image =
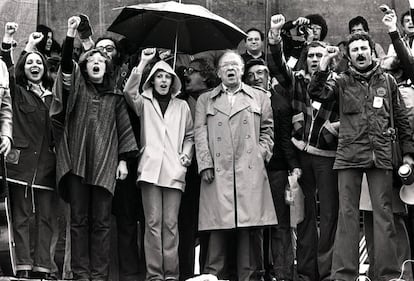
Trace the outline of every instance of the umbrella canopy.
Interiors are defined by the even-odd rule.
[[[219,50],[223,49],[236,48],[240,41],[246,37],[246,34],[240,29],[229,21],[211,12],[207,9],[198,5],[177,3],[173,1],[166,2],[134,5],[125,7],[107,30],[126,36],[127,39],[141,47],[156,47],[169,49],[184,53],[191,54],[209,50]]]

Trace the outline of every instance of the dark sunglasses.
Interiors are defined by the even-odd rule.
[[[201,70],[196,69],[192,67],[190,67],[185,69],[184,70],[184,75],[189,76],[195,72],[201,72]]]

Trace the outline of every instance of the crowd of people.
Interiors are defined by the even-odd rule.
[[[199,261],[200,273],[225,280],[258,281],[300,280],[305,281],[333,280],[356,281],[359,275],[360,217],[362,213],[369,260],[368,276],[372,281],[414,280],[412,266],[407,263],[414,253],[414,207],[403,204],[397,193],[402,185],[395,173],[392,144],[398,138],[403,164],[414,166],[414,27],[414,0],[409,0],[410,11],[401,16],[401,35],[395,11],[385,7],[382,21],[391,41],[387,54],[371,37],[367,20],[360,16],[350,19],[347,39],[335,45],[325,42],[329,27],[322,15],[314,14],[287,21],[281,13],[271,17],[269,31],[251,28],[246,31],[244,54],[234,50],[213,50],[193,55],[177,54],[177,65],[172,66],[168,49],[142,48],[136,53],[128,53],[128,38],[119,41],[107,35],[94,40],[88,17],[82,14],[68,18],[66,37],[61,45],[54,39],[53,30],[41,24],[29,37],[26,46],[15,65],[12,56],[18,23],[6,22],[1,49],[0,72],[0,153],[6,156],[16,258],[16,277],[20,279],[57,279],[60,275],[55,264],[56,234],[56,208],[59,197],[66,202],[65,210],[68,227],[65,260],[72,274],[69,278],[79,281],[108,281],[111,263],[111,232],[116,230],[119,281],[181,281],[194,277],[195,246],[200,245]],[[288,176],[296,177],[303,193],[303,219],[295,226],[291,221]],[[116,229],[111,227],[112,213],[116,218]]]

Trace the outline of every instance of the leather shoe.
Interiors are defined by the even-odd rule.
[[[30,277],[30,271],[28,270],[18,270],[16,273],[16,277],[19,279],[29,279]]]

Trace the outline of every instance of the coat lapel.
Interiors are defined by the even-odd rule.
[[[244,94],[243,91],[241,91],[236,94],[234,103],[232,107],[231,108],[230,114],[230,118],[239,112],[249,107],[251,102],[250,103],[249,96]]]
[[[214,108],[215,108],[219,111],[227,115],[230,115],[231,109],[231,108],[227,95],[223,92],[217,96],[216,97],[214,104]]]

